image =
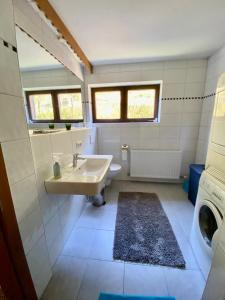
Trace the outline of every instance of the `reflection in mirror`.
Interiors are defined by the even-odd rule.
[[[72,123],[72,126],[79,126],[83,125],[84,119],[84,109],[81,90],[82,90],[82,81],[62,65],[50,54],[24,32],[17,28],[16,33],[18,50],[19,64],[21,72],[21,77],[24,94],[25,105],[27,114],[27,121],[30,129],[37,128],[47,128],[51,127],[58,128],[65,127],[65,124]]]

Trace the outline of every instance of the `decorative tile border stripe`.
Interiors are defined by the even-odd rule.
[[[175,97],[161,98],[161,100],[202,100],[207,99],[216,95],[216,93],[213,93],[205,96],[197,97]]]

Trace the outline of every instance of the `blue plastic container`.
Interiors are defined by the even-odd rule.
[[[191,164],[190,167],[189,183],[188,198],[192,203],[194,205],[195,205],[198,191],[199,182],[201,175],[205,168],[205,165],[201,164]]]

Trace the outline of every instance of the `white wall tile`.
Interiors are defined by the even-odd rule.
[[[209,128],[206,126],[201,126],[199,130],[199,139],[202,140],[207,140],[209,135]]]
[[[202,100],[163,100],[161,104],[161,110],[160,123],[156,125],[154,124],[106,124],[97,126],[98,136],[98,149],[99,153],[110,154],[114,155],[114,161],[121,163],[124,169],[120,174],[122,179],[127,179],[126,172],[126,164],[122,163],[119,149],[122,143],[127,143],[131,148],[152,149],[180,149],[186,151],[195,151],[201,115],[202,105]],[[187,60],[149,63],[140,63],[140,69],[138,65],[125,65],[109,66],[101,66],[101,70],[102,76],[95,76],[86,74],[86,90],[88,87],[88,83],[94,82],[100,84],[104,82],[123,82],[136,81],[141,73],[141,80],[163,80],[162,93],[162,98],[203,97],[205,76],[207,60],[201,59],[194,60]],[[187,164],[183,162],[183,170],[187,169]]]
[[[198,140],[197,138],[194,139],[186,138],[184,134],[184,137],[183,135],[180,141],[180,148],[183,150],[192,151],[196,150],[196,147]]]
[[[194,100],[188,99],[186,100],[163,100],[161,104],[161,114],[160,123],[155,126],[152,124],[105,124],[102,127],[99,123],[97,127],[98,135],[98,149],[99,153],[110,154],[114,155],[114,161],[122,163],[119,147],[125,142],[132,148],[155,149],[180,149],[186,151],[195,151],[201,115],[202,105],[202,100]],[[86,90],[88,83],[119,82],[137,81],[141,73],[141,81],[163,79],[162,97],[165,98],[199,97],[203,96],[207,60],[203,59],[196,59],[194,60],[188,60],[148,63],[141,63],[138,65],[124,65],[111,66],[101,66],[100,72],[103,76],[86,74]],[[187,164],[183,162],[183,170],[187,170]],[[124,169],[120,174],[126,174],[125,165],[122,164]],[[123,179],[128,177],[121,175]]]
[[[181,176],[188,176],[189,174],[189,166],[190,165],[186,164],[183,163],[181,167]]]
[[[187,99],[189,100],[184,100],[183,103],[183,112],[188,113],[188,112],[193,113],[191,112],[196,113],[198,112],[201,113],[202,106],[202,102],[201,100],[193,99],[194,100]]]
[[[139,146],[138,148],[141,149],[148,149],[155,150],[159,149],[159,139],[157,138],[151,138],[149,139],[141,139],[139,142]],[[137,150],[137,147],[135,147],[136,148]]]
[[[40,208],[44,225],[54,216],[58,208],[58,203],[47,194],[46,195],[39,197]]]
[[[169,113],[173,114],[177,114],[181,112],[182,111],[182,107],[183,105],[182,101],[174,100],[164,100],[163,102],[162,100],[161,107],[161,114],[169,114]]]
[[[0,86],[0,92],[4,94],[14,95],[17,96],[22,97],[22,89],[21,85],[19,69],[18,64],[18,60],[17,53],[14,52],[10,47],[6,47],[4,46],[2,41],[0,39],[0,79],[1,77]]]
[[[196,163],[205,164],[207,154],[208,142],[200,140],[198,140],[196,156]]]
[[[10,187],[14,206],[17,219],[18,222],[20,222],[25,218],[33,211],[38,208],[39,204],[38,201],[38,197],[36,185],[36,179],[34,175],[31,176],[26,178],[16,183]]]
[[[31,143],[32,152],[35,166],[37,168],[41,167],[42,165],[46,166],[46,161],[51,162],[52,162],[52,147],[50,137],[50,135],[46,134],[48,135],[34,135],[30,137]]]
[[[187,61],[185,60],[180,60],[182,61],[176,60],[172,61],[166,61],[164,64],[164,66],[165,70],[170,69],[183,69],[187,67]]]
[[[104,154],[109,155],[113,153],[113,160],[115,161],[120,160],[120,154],[121,145],[119,140],[111,139],[109,140],[105,140],[102,146],[101,153],[99,154]]]
[[[52,155],[54,151],[66,153],[72,149],[72,131],[48,135],[32,136],[31,139],[33,153],[35,161],[35,172],[37,183],[37,187],[36,196],[38,193],[38,198],[37,207],[20,222],[20,227],[22,239],[26,250],[28,262],[37,292],[40,297],[51,276],[51,270],[63,247],[69,235],[73,229],[85,205],[85,200],[83,196],[74,196],[47,194],[44,185],[44,180],[52,175],[52,168],[53,166]],[[74,139],[82,140],[86,143],[85,138],[90,144],[90,137],[91,131],[82,129],[77,131],[78,135],[74,135]],[[92,144],[95,145],[95,138],[96,134],[93,134]],[[46,264],[42,269],[41,264]]]
[[[183,97],[184,95],[185,88],[185,84],[183,83],[176,83],[178,82],[172,83],[167,83],[163,82],[162,95],[162,97],[166,98],[170,98]]]
[[[162,80],[163,78],[163,70],[143,70],[145,71],[141,71],[140,78],[141,79],[136,78],[133,74],[133,77],[128,79],[132,81],[134,80],[138,81],[139,80],[143,81],[147,80],[151,81],[152,79],[152,81],[157,80]],[[125,73],[124,76],[124,81],[128,80],[127,79],[125,76],[127,75]]]
[[[181,130],[181,139],[197,139],[198,137],[198,132],[199,128],[197,126],[195,127],[185,126],[187,127],[182,127]]]
[[[63,236],[63,240],[66,241],[74,226],[81,214],[86,204],[86,201],[85,196],[80,196],[76,195],[74,196],[70,196],[59,209],[59,214],[61,229],[62,229],[61,233]]]
[[[205,59],[194,59],[192,60],[188,60],[187,62],[187,66],[191,68],[194,67],[205,67],[206,69],[207,65],[207,60]]]
[[[81,83],[79,79],[75,76],[68,70],[65,68],[61,68],[59,69],[40,71],[34,70],[36,71],[27,71],[21,72],[21,76],[23,88],[33,88],[61,86],[72,85],[80,85]]]
[[[84,152],[85,149],[89,146],[91,141],[90,137],[91,131],[90,129],[82,128],[83,129],[78,129],[71,131],[72,145],[72,149],[73,153],[79,152],[80,153]],[[81,147],[79,147],[77,146],[77,142],[81,142],[82,143]]]
[[[157,139],[159,136],[159,126],[154,126],[151,124],[145,126],[144,125],[140,125],[139,128],[139,129],[137,133],[137,137],[138,139],[138,134],[141,140],[144,139],[149,139],[153,138]],[[132,129],[130,134],[134,133]]]
[[[43,234],[44,233],[44,229],[42,221],[41,214],[39,206],[35,209],[35,210],[23,219],[19,224],[19,228],[24,248],[24,250],[26,254],[33,248],[35,244],[40,238]]]
[[[28,264],[35,287],[39,292],[39,296],[42,291],[39,291],[38,287],[40,286],[40,283],[43,279],[43,275],[48,278],[48,273],[51,277],[52,272],[51,271],[51,267],[50,265],[48,252],[46,242],[44,235],[42,235],[42,236],[27,255],[27,258]]]
[[[32,154],[31,149],[30,142],[27,138],[27,140],[21,140],[9,142],[2,143],[2,148],[8,177],[10,184],[13,184],[21,180],[30,175],[34,174],[34,167]]]
[[[124,126],[120,125],[121,126],[103,126],[101,129],[101,136],[103,140],[106,139],[112,139],[114,138],[119,140],[121,138],[119,138],[121,130],[122,129],[126,130],[126,126],[124,129]],[[128,128],[127,130],[129,130]]]
[[[177,113],[169,113],[171,114],[162,113],[161,116],[160,121],[160,125],[163,126],[180,126],[181,122],[181,114]]]
[[[4,40],[10,43],[15,46],[16,46],[16,42],[15,29],[13,13],[13,5],[11,0],[1,0],[1,10],[2,12],[0,20],[0,37]]]
[[[175,126],[160,126],[160,139],[167,138],[179,138],[180,134],[180,128]]]
[[[71,136],[71,132],[61,132],[59,133],[53,134],[50,136],[51,140],[53,153],[62,153],[66,154],[73,153],[72,143]]]
[[[196,113],[192,112],[194,113],[183,113],[181,119],[181,125],[184,126],[199,126],[201,117],[201,113],[197,112]]]
[[[187,71],[187,82],[203,82],[205,81],[206,69],[204,68],[189,68]]]
[[[195,150],[193,151],[183,151],[183,160],[184,164],[189,164],[194,163],[195,159],[196,150],[195,152]]]
[[[140,63],[140,69],[143,70],[163,70],[164,68],[164,62],[146,62],[144,63]]]
[[[28,138],[28,129],[26,123],[24,107],[22,98],[17,97],[4,94],[0,94],[0,111],[4,113],[1,114],[0,123],[0,142],[8,141],[13,140],[25,138]]]
[[[163,78],[165,83],[184,83],[186,78],[186,69],[166,69],[164,73],[164,78]]]
[[[180,142],[179,138],[162,138],[164,139],[159,139],[159,149],[162,150],[180,150]]]
[[[186,83],[185,86],[185,91],[184,96],[187,97],[200,97],[202,96],[204,92],[204,87],[205,83],[203,80],[202,82]],[[200,100],[195,100],[198,101],[202,101]]]

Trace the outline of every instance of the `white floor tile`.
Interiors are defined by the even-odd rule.
[[[81,286],[79,294],[77,300],[97,300],[100,292],[107,292],[116,293],[120,294],[123,293],[123,283],[124,265],[123,263],[92,260],[89,260],[87,268]]]
[[[76,225],[77,228],[82,227],[87,228],[98,229],[100,222],[100,220],[103,216],[104,218],[104,212],[101,208],[94,207],[92,204],[88,203],[85,208]]]
[[[89,257],[93,241],[95,232],[94,230],[85,228],[77,228],[73,230],[71,235],[66,243],[62,253],[64,255],[72,256],[74,257],[87,258]]]
[[[199,270],[198,264],[197,263],[193,252],[190,244],[189,239],[187,239],[179,223],[174,219],[171,219],[170,217],[170,222],[175,235],[180,248],[186,263],[186,269],[195,270]]]
[[[168,294],[165,276],[162,267],[151,266],[136,264],[125,263],[124,289],[125,294],[141,295],[150,296],[168,296]]]
[[[92,204],[88,204],[84,210],[76,225],[77,228],[83,227],[84,228],[98,229],[107,230],[113,230],[115,229],[116,209],[114,208],[111,209],[111,207],[103,206],[98,208],[93,206]]]
[[[114,231],[98,230],[96,230],[95,235],[94,241],[92,247],[90,254],[90,258],[102,260],[107,260],[112,261],[113,259],[113,251],[114,235]]]
[[[57,264],[54,272],[54,276],[45,294],[46,299],[97,300],[100,291],[116,293],[120,293],[162,296],[170,295],[178,297],[175,300],[186,300],[188,294],[188,299],[196,300],[200,300],[204,285],[204,281],[198,267],[189,242],[189,234],[192,223],[194,209],[187,199],[187,195],[183,191],[181,185],[169,184],[121,181],[114,181],[111,186],[106,188],[106,205],[99,208],[94,207],[91,203],[87,203],[82,214],[78,220],[75,228],[72,232],[63,250],[63,256]],[[155,193],[157,194],[168,217],[186,262],[186,269],[182,270],[160,266],[156,266],[113,261],[113,252],[114,234],[119,191],[134,191]]]
[[[168,269],[164,271],[166,276],[167,284],[170,297],[171,296],[175,296],[177,300],[185,300],[189,299],[194,300],[200,300],[202,295],[205,284],[204,280],[200,272],[201,271],[185,270],[172,269]]]
[[[42,298],[44,300],[72,300],[76,299],[85,270],[86,266],[86,260],[82,259],[72,258],[74,257],[61,256],[58,261],[54,268],[54,274],[46,289],[44,294]]]

